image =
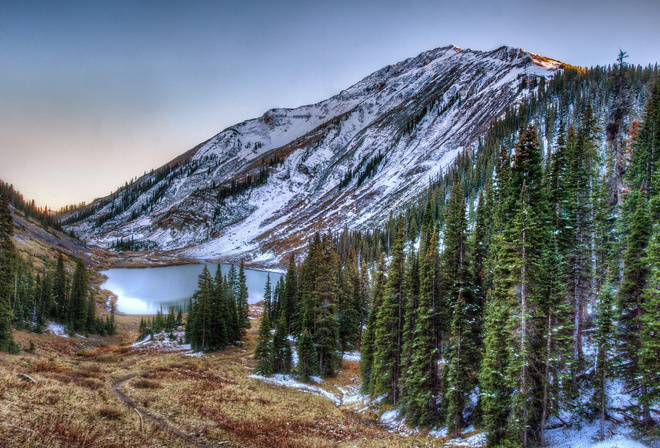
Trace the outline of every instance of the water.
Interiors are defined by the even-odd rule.
[[[100,271],[109,278],[101,285],[101,289],[107,289],[118,295],[117,310],[124,313],[133,314],[154,314],[162,307],[166,313],[171,306],[186,308],[190,298],[197,288],[198,275],[202,272],[204,265],[200,264],[188,265],[145,268],[119,268]],[[268,272],[245,269],[246,280],[249,296],[248,301],[251,305],[262,300]],[[272,288],[282,275],[270,272]],[[214,278],[217,263],[207,263],[208,268]],[[221,264],[223,275],[228,273],[230,265]]]

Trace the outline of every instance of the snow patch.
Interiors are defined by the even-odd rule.
[[[282,374],[275,374],[271,376],[250,375],[250,378],[257,379],[276,386],[293,388],[319,396],[327,398],[338,406],[341,404],[341,400],[335,395],[319,387],[297,381],[292,375]],[[317,382],[321,382],[319,377]]]
[[[51,333],[58,336],[69,337],[65,330],[65,326],[62,324],[55,323],[53,322],[49,322],[44,331],[47,332]]]

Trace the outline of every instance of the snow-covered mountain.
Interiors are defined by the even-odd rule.
[[[69,228],[88,243],[109,246],[118,239],[132,239],[159,250],[178,250],[181,256],[208,259],[245,257],[264,264],[275,263],[287,251],[304,245],[314,229],[362,228],[379,222],[417,196],[463,149],[474,147],[490,122],[526,92],[519,89],[522,77],[549,77],[564,64],[517,48],[503,47],[487,52],[449,46],[432,50],[380,70],[326,101],[293,109],[271,109],[262,116],[228,128],[159,169],[68,217]]]

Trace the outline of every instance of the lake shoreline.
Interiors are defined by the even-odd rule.
[[[186,311],[191,296],[197,288],[199,275],[206,265],[214,277],[218,264],[222,269],[223,275],[227,274],[232,265],[202,260],[186,260],[187,263],[163,266],[147,266],[138,268],[137,266],[120,266],[98,271],[98,275],[94,282],[106,297],[106,307],[109,300],[115,303],[115,311],[124,315],[155,315],[161,308],[165,313],[172,307]],[[249,267],[245,267],[245,271],[249,295],[248,304],[255,304],[263,300],[264,291],[266,280],[270,275],[272,288],[285,273]]]

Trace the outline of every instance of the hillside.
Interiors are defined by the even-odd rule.
[[[264,264],[275,264],[290,250],[301,247],[314,228],[337,230],[343,228],[362,229],[381,222],[420,194],[465,148],[473,148],[493,120],[529,92],[520,88],[521,81],[551,77],[563,64],[516,48],[502,47],[488,53],[449,46],[432,50],[380,70],[326,101],[293,109],[273,109],[258,118],[232,126],[169,163],[84,208],[63,215],[64,226],[89,244],[107,247],[130,238],[137,249],[176,250],[182,258],[245,258]]]

